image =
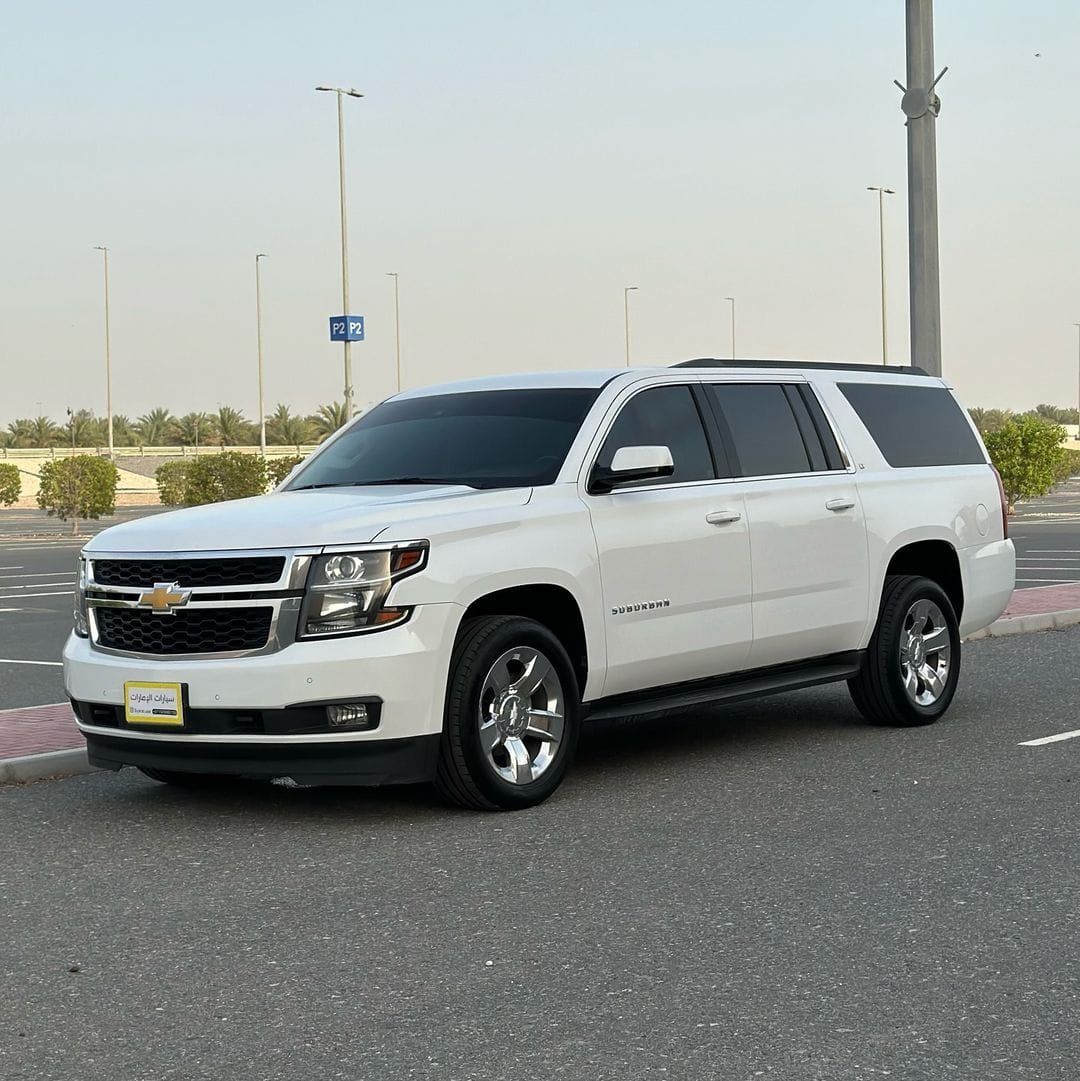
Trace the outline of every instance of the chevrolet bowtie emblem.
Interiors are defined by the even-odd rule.
[[[174,614],[175,609],[187,604],[191,595],[191,590],[182,589],[177,582],[167,583],[157,582],[153,589],[142,593],[139,597],[138,606],[151,608],[155,614]]]

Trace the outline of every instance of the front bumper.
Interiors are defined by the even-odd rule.
[[[184,773],[224,775],[266,780],[285,776],[302,785],[375,785],[425,782],[434,778],[440,740],[439,734],[414,737],[410,739],[369,741],[361,743],[314,743],[283,745],[189,742],[173,739],[156,741],[134,740],[117,735],[86,734],[89,765],[115,771],[126,765]]]
[[[88,640],[71,635],[63,653],[65,690],[79,704],[120,707],[123,701],[125,681],[178,682],[186,687],[186,707],[193,711],[261,711],[284,710],[308,704],[374,699],[380,702],[378,727],[368,731],[327,731],[296,734],[139,731],[78,721],[88,743],[92,762],[154,766],[158,768],[268,776],[297,775],[280,767],[285,762],[299,770],[305,761],[315,761],[314,774],[326,777],[349,773],[344,759],[354,758],[351,776],[383,777],[398,768],[391,748],[384,746],[390,766],[378,763],[379,745],[439,736],[442,730],[446,683],[452,647],[463,610],[455,604],[418,605],[407,623],[384,631],[341,638],[296,642],[281,651],[260,656],[204,659],[125,657],[95,651]]]

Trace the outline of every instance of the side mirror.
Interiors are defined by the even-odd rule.
[[[669,448],[665,446],[629,446],[617,450],[609,467],[595,466],[588,489],[593,494],[605,494],[625,485],[644,480],[671,476],[674,472],[674,462]]]

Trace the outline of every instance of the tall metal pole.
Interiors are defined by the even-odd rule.
[[[264,458],[266,454],[266,429],[264,395],[264,378],[261,310],[261,290],[260,259],[268,257],[265,253],[258,253],[255,257],[257,334],[258,380],[258,405],[260,436],[260,453]]]
[[[1078,328],[1078,406],[1077,419],[1078,423],[1077,434],[1077,441],[1080,442],[1080,323],[1073,324]]]
[[[941,376],[941,344],[936,145],[936,122],[941,103],[934,89],[944,72],[934,76],[933,0],[906,0],[907,46],[907,87],[901,86],[904,93],[902,108],[907,117],[911,347],[912,362],[933,375]]]
[[[624,287],[624,330],[625,352],[625,359],[626,367],[630,368],[630,336],[629,313],[629,301],[628,303],[629,292],[638,290],[636,286]]]
[[[885,242],[884,211],[884,194],[895,194],[895,190],[882,187],[869,186],[867,190],[878,192],[879,198],[880,271],[881,299],[882,366],[888,366],[888,331]]]
[[[731,304],[731,358],[736,360],[736,332],[735,297],[727,297],[723,299]]]
[[[108,455],[110,460],[114,460],[114,442],[111,367],[111,348],[109,294],[109,271],[108,248],[104,246],[95,246],[95,250],[103,251],[104,261],[104,309],[105,331],[106,385],[107,430],[108,434]]]
[[[394,278],[395,320],[395,341],[396,363],[396,381],[397,391],[399,394],[402,388],[401,369],[400,315],[399,292],[399,272],[388,272],[388,276]]]
[[[347,323],[350,313],[349,306],[348,235],[347,222],[343,95],[360,98],[364,95],[353,89],[318,86],[315,90],[334,92],[337,98],[338,137],[339,147],[339,182],[341,229],[342,295],[343,311]],[[354,414],[354,391],[352,374],[351,341],[345,340],[344,344],[344,404],[347,419],[351,419]]]

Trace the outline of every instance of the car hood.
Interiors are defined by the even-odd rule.
[[[528,502],[532,489],[478,490],[462,486],[388,485],[384,486],[284,492],[153,515],[111,527],[94,537],[85,548],[86,553],[155,553],[224,551],[370,543],[387,527],[415,520],[502,507],[521,506]]]

